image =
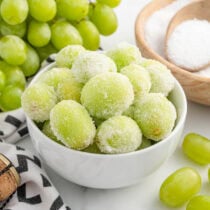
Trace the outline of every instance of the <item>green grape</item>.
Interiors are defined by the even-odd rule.
[[[64,17],[68,20],[73,21],[79,21],[88,15],[89,4],[88,0],[58,0],[56,1],[57,5],[58,14],[63,17]]]
[[[30,44],[36,47],[42,47],[46,45],[50,42],[51,35],[51,31],[49,26],[48,23],[40,22],[33,20],[29,23],[28,29],[27,38]]]
[[[56,4],[55,0],[28,0],[29,8],[29,12],[32,17],[37,20],[42,22],[46,22],[53,19],[55,17],[56,13]]]
[[[187,205],[186,210],[209,210],[210,208],[210,196],[204,195],[199,195],[194,197],[189,201],[189,203]]]
[[[121,0],[97,0],[97,2],[108,5],[109,6],[113,8],[118,6],[120,4]]]
[[[97,50],[99,48],[100,40],[100,35],[98,30],[94,24],[90,21],[86,20],[84,20],[80,22],[76,27],[80,34],[83,40],[83,45],[86,49],[93,50]]]
[[[7,111],[16,109],[20,107],[21,105],[21,97],[23,90],[18,86],[12,85],[8,85],[10,86],[6,86],[2,92],[2,94],[0,96],[0,106],[3,111]]]
[[[40,61],[39,57],[37,53],[33,48],[28,45],[27,48],[28,46],[27,56],[26,61],[20,66],[23,72],[26,77],[34,75],[36,73],[40,66]]]
[[[144,149],[148,147],[152,146],[152,141],[151,140],[144,137],[142,137],[142,142],[139,148],[138,147],[139,150]]]
[[[100,4],[96,4],[94,8],[90,17],[90,19],[96,26],[101,34],[106,36],[109,35],[110,35],[116,31],[118,23],[117,18],[113,10],[113,9],[106,5]]]
[[[159,195],[161,201],[165,204],[172,207],[177,207],[182,205],[186,202],[194,195],[200,191],[201,185],[201,178],[197,171],[191,168],[187,167],[178,170],[171,174],[162,184],[160,188]]]
[[[2,91],[5,86],[6,82],[6,77],[4,73],[0,70],[0,93]]]
[[[12,25],[20,24],[26,20],[28,13],[28,9],[29,11],[27,0],[4,0],[1,2],[1,6],[0,9],[1,15],[4,21],[9,24]]]
[[[36,51],[38,54],[41,62],[46,59],[49,55],[57,52],[57,51],[54,46],[50,43],[49,44],[43,47],[37,48],[36,47]]]
[[[210,162],[210,140],[198,134],[192,133],[190,133],[185,136],[182,146],[184,153],[192,160],[202,165],[209,164]]]
[[[45,121],[44,126],[43,124],[42,132],[48,137],[58,143],[61,143],[54,134],[52,130],[50,125],[50,121],[48,120],[49,121]]]
[[[210,167],[208,170],[208,180],[210,183]]]
[[[24,89],[26,85],[26,81],[25,77],[23,73],[19,67],[13,67],[13,69],[12,70],[8,70],[5,72],[6,78],[6,84],[9,85],[13,85],[18,86],[22,89]]]
[[[19,24],[15,25],[10,25],[5,22],[2,19],[0,22],[0,31],[3,36],[10,35],[15,35],[20,37],[20,38],[24,37],[24,36],[26,32],[26,23],[25,21]]]
[[[6,85],[14,85],[18,86],[23,89],[24,89],[26,84],[26,80],[24,75],[22,71],[18,66],[14,66],[10,65],[3,61],[0,61],[0,70],[5,73],[6,79]]]
[[[57,21],[56,23],[52,25],[51,30],[52,34],[51,36],[51,40],[56,49],[60,50],[61,49],[68,45],[77,44],[82,45],[83,42],[81,37],[77,29],[69,23],[66,21]]]
[[[0,55],[8,64],[15,65],[20,65],[25,62],[25,61],[27,54],[27,47],[24,41],[20,38],[16,36],[12,35],[8,35],[3,37],[0,39]]]
[[[97,143],[94,143],[92,144],[83,150],[81,151],[85,152],[99,154],[103,154],[99,149],[96,144]]]

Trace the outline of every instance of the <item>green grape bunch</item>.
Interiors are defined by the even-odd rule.
[[[89,50],[97,50],[100,45],[100,35],[109,36],[117,30],[118,22],[117,17],[113,9],[119,5],[122,0],[0,0],[0,112],[9,111],[21,107],[21,97],[26,85],[27,77],[34,76],[40,67],[41,62],[51,54],[56,53],[63,48],[69,45],[80,45]]]

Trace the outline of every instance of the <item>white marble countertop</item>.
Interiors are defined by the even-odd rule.
[[[159,188],[163,180],[171,173],[177,169],[186,166],[190,166],[196,168],[200,173],[203,179],[203,183],[201,193],[210,195],[210,185],[207,176],[208,167],[200,166],[193,163],[184,156],[180,146],[179,146],[171,158],[154,174],[144,181],[145,182],[131,187],[113,190],[98,190],[85,188],[66,181],[46,166],[46,171],[54,184],[57,188],[66,203],[74,210],[168,210],[169,208],[164,206],[163,204],[159,202],[158,195]],[[132,43],[135,43],[134,30],[134,24],[136,16],[141,9],[150,0],[122,0],[122,4],[116,10],[119,20],[119,29],[115,34],[109,37],[102,38],[102,48],[107,49],[120,42],[124,41]],[[189,132],[196,132],[210,138],[210,131],[209,127],[210,123],[210,108],[189,102],[188,105],[188,113],[185,127],[183,135]],[[34,149],[29,136],[17,144],[34,151]],[[185,206],[181,208],[177,208],[177,210],[184,210]],[[181,145],[182,140],[180,140],[180,145]]]

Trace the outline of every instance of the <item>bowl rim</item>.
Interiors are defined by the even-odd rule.
[[[155,12],[168,5],[174,1],[172,0],[157,0],[155,1],[151,1],[150,3],[146,4],[144,8],[140,11],[136,18],[135,25],[135,34],[137,45],[139,44],[151,54],[154,58],[155,59],[161,62],[167,66],[168,66],[170,70],[177,69],[175,70],[181,73],[181,74],[185,76],[189,76],[195,79],[199,80],[203,82],[209,82],[210,84],[210,77],[207,77],[196,74],[192,72],[190,72],[179,67],[167,60],[154,51],[148,44],[145,38],[144,30],[145,28],[145,24],[150,16],[153,14],[151,12],[151,15],[146,17],[147,12],[160,3],[162,6],[164,3],[164,6],[162,7],[157,7],[159,8],[154,11]],[[200,1],[198,0],[193,0],[196,1]]]
[[[178,89],[182,101],[183,107],[180,118],[178,122],[175,126],[172,131],[167,137],[160,141],[150,147],[145,148],[141,150],[138,150],[126,153],[116,154],[103,154],[91,153],[83,151],[77,150],[72,149],[66,146],[61,145],[57,143],[44,134],[30,118],[27,114],[28,113],[25,113],[27,121],[27,125],[29,122],[42,136],[43,134],[44,139],[47,139],[47,141],[57,145],[58,147],[62,148],[67,151],[67,150],[71,152],[79,155],[90,156],[94,156],[98,158],[109,158],[126,157],[132,155],[137,155],[140,153],[142,154],[159,147],[166,142],[168,142],[181,128],[185,121],[187,113],[187,101],[186,96],[183,89],[181,85],[175,77],[174,76],[175,81],[175,85]],[[39,75],[55,66],[55,62],[54,62],[43,68],[43,70],[36,75],[31,82],[29,86],[33,84],[38,79]]]

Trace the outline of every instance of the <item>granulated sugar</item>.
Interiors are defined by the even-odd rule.
[[[195,19],[193,20],[189,20],[184,22],[177,26],[169,38],[167,44],[167,52],[169,60],[178,66],[190,70],[194,70],[199,69],[205,66],[210,63],[210,23],[205,20],[199,20]]]
[[[177,12],[185,6],[192,2],[192,0],[176,0],[176,1],[154,13],[148,20],[145,25],[145,38],[148,44],[154,51],[160,55],[165,58],[165,35],[170,21]],[[197,56],[191,65],[194,67],[197,65],[204,64],[205,62],[207,57],[209,56],[208,53],[210,49],[210,47],[205,47],[209,49],[205,49],[207,53],[207,54],[203,53],[201,54],[205,54],[203,58]],[[210,67],[199,72],[195,72],[195,74],[202,75],[200,76],[210,77]],[[178,43],[177,42],[178,47],[184,51],[184,47]],[[196,48],[196,43],[195,42],[192,50]],[[195,65],[195,60],[200,62]],[[201,48],[207,44],[202,44]],[[182,55],[186,56],[186,54],[182,52]],[[188,55],[187,54],[188,58],[192,57]],[[188,38],[191,36],[195,36],[191,34]],[[197,33],[199,33],[199,30],[197,30]],[[181,58],[182,62],[184,61]],[[201,41],[202,42],[200,39],[199,42]],[[202,50],[204,49],[199,49]]]
[[[145,37],[147,42],[152,49],[157,53],[163,57],[165,57],[164,48],[164,40],[168,25],[173,16],[183,7],[193,1],[191,0],[177,0],[160,10],[159,10],[152,15],[151,16],[148,20],[145,26]]]

